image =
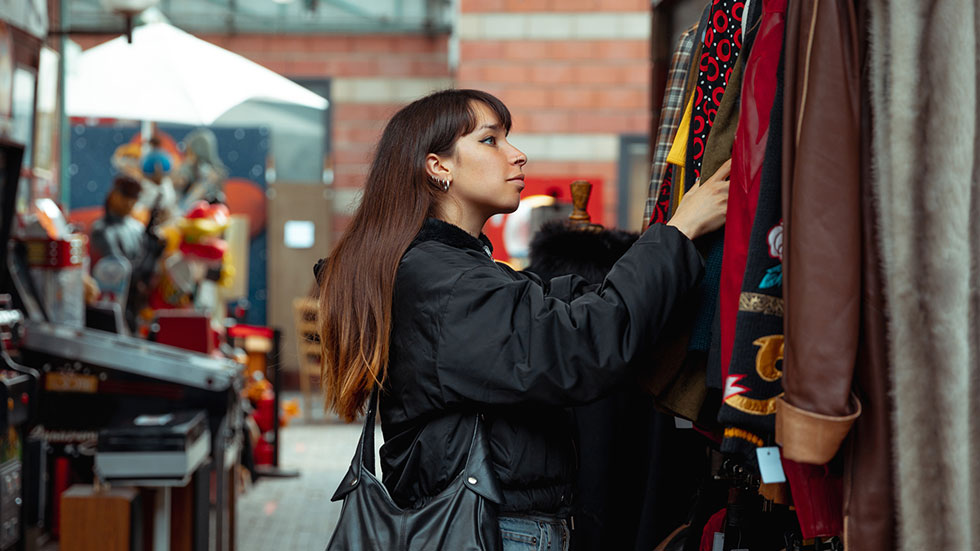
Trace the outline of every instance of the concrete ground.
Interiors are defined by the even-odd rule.
[[[326,547],[340,512],[341,502],[333,503],[330,498],[348,469],[361,429],[361,423],[347,424],[322,414],[322,402],[317,402],[312,409],[312,419],[295,418],[281,431],[280,466],[283,470],[299,470],[298,478],[260,478],[241,495],[238,502],[238,530],[237,549],[241,551],[254,551],[274,549],[294,551],[322,551]],[[376,434],[376,446],[380,446],[382,440],[379,428]],[[295,399],[299,395],[287,394],[285,399]]]

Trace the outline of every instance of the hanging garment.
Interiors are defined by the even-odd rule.
[[[980,523],[980,478],[977,474],[977,459],[980,455],[980,303],[977,286],[980,257],[980,178],[977,63],[980,9],[975,2],[930,2],[870,0],[869,66],[872,118],[872,186],[886,318],[890,393],[894,400],[889,417],[897,534],[894,550],[937,549],[956,551],[976,548]],[[861,550],[874,548],[852,537],[858,502],[870,496],[854,496],[847,500],[847,544]],[[842,405],[833,386],[827,403],[795,404],[808,411],[840,417],[851,410],[829,411]],[[875,404],[864,403],[864,414],[858,418],[855,439],[864,416]],[[860,450],[855,444],[853,466],[858,468]],[[845,375],[843,367],[834,363],[834,374]],[[859,361],[857,378],[865,367]]]
[[[685,189],[689,189],[695,180],[701,177],[700,170],[707,141],[714,120],[742,45],[741,21],[743,14],[743,3],[732,0],[715,0],[711,5],[708,24],[703,38],[702,49],[698,63],[698,74],[695,91],[695,100],[691,123],[690,140],[686,165],[688,172],[687,178],[684,183]]]
[[[744,37],[740,54],[733,70],[707,142],[702,167],[703,173],[712,174],[732,157],[733,142],[738,124],[741,101],[743,74],[746,63],[749,59],[753,41],[760,25],[762,11],[761,0],[747,5],[743,13],[743,25],[748,25],[748,30],[743,32]],[[719,312],[718,305],[716,300],[711,327],[711,338],[705,365],[706,375],[706,383],[718,397],[713,403],[720,407],[720,399],[723,382],[721,366]]]
[[[743,34],[742,47],[731,73],[725,93],[720,104],[705,146],[705,151],[702,163],[702,173],[709,175],[714,174],[723,163],[732,157],[732,148],[740,112],[744,69],[750,55],[752,46],[761,21],[762,9],[761,0],[747,6],[743,13],[743,24],[747,24],[748,28]]]
[[[731,0],[717,0],[712,3],[698,66],[699,71],[692,115],[691,133],[685,166],[684,189],[689,189],[701,176],[701,167],[709,134],[742,46],[741,21],[744,15],[744,3]],[[703,353],[706,359],[711,343],[717,297],[717,288],[721,265],[721,238],[724,230],[719,230],[698,239],[697,245],[705,258],[705,278],[700,288],[692,330],[688,346],[689,350]],[[699,368],[704,369],[707,360],[699,362]]]
[[[783,353],[783,314],[782,281],[783,235],[781,189],[782,74],[779,69],[786,4],[786,0],[762,0],[764,4],[761,28],[746,68],[743,92],[743,104],[732,164],[739,167],[733,174],[728,213],[735,225],[726,234],[725,259],[733,264],[727,245],[732,243],[732,252],[741,253],[745,267],[738,270],[738,293],[720,297],[735,300],[735,319],[729,327],[731,334],[728,344],[722,343],[723,358],[731,358],[727,370],[723,369],[724,387],[719,420],[725,428],[721,451],[740,454],[748,465],[756,463],[755,448],[773,443],[775,402],[782,392],[780,364]],[[721,302],[723,324],[727,305]],[[744,244],[738,239],[748,231]],[[734,269],[728,272],[730,282]],[[765,137],[765,142],[760,143],[760,135]]]
[[[698,83],[696,87],[685,175],[683,186],[688,190],[701,176],[701,166],[709,134],[741,47],[741,24],[743,3],[732,0],[717,0],[712,4],[699,63]],[[721,242],[723,229],[697,239],[697,245],[705,259],[705,277],[700,287],[695,316],[688,346],[689,350],[702,353],[705,360],[699,363],[699,368],[704,369],[711,342],[722,257]]]
[[[782,48],[785,19],[786,0],[762,0],[763,14],[758,35],[746,62],[745,75],[742,83],[741,108],[732,154],[732,167],[719,293],[721,378],[726,381],[735,334],[735,326],[753,223],[759,198],[759,188],[770,129],[770,118],[776,93],[777,69]],[[775,201],[773,208],[781,211],[780,193],[774,193],[767,199]],[[773,185],[778,189],[781,171],[777,170],[770,175],[777,180]],[[781,126],[782,113],[775,113],[777,126]],[[778,276],[770,279],[770,283],[781,282],[781,271]],[[781,140],[773,143],[773,148],[780,151]]]
[[[672,166],[672,175],[675,174],[679,175],[679,181],[683,182],[685,178],[685,160],[688,144],[689,132],[691,116],[693,108],[694,96],[692,95],[686,103],[681,121],[673,143],[666,159],[667,163]],[[683,197],[684,189],[680,186],[676,191],[676,199],[673,201],[674,205],[679,204]]]
[[[784,466],[805,537],[836,535],[844,532],[845,501],[853,494],[845,487],[843,497],[838,497],[842,481],[838,462],[825,466],[837,453],[861,406],[852,396],[861,327],[862,254],[862,216],[861,143],[871,136],[861,137],[861,84],[859,22],[853,4],[847,1],[793,4],[787,19],[786,95],[783,180],[786,312],[783,375],[784,396],[777,402],[776,439],[783,447]],[[876,452],[864,442],[856,442],[852,451],[844,454],[846,470],[855,454],[874,458],[880,472],[888,463],[886,447],[880,446]],[[889,549],[890,535],[880,533],[859,543],[848,536],[847,549]],[[874,499],[887,517],[891,499],[878,491]],[[873,474],[859,485],[881,486],[882,474]],[[877,315],[868,311],[865,322]]]
[[[651,170],[651,181],[643,220],[650,220],[659,201],[660,187],[664,180],[664,174],[667,168],[667,156],[677,131],[684,105],[685,85],[692,58],[696,47],[696,32],[699,25],[695,24],[681,34],[672,56],[660,117]],[[662,214],[659,221],[667,219]]]
[[[669,220],[675,210],[680,198],[677,193],[678,189],[684,187],[674,185],[674,181],[678,181],[675,168],[667,162],[659,188],[656,203],[647,224],[665,223]],[[709,4],[703,11],[695,33],[694,49],[689,61],[684,88],[682,104],[686,111],[689,99],[694,95],[698,74],[698,65],[702,49],[702,38],[708,25]],[[676,132],[687,125],[689,132],[689,123],[685,125],[678,123],[678,128],[674,133],[674,137],[667,146],[668,154],[676,139]]]

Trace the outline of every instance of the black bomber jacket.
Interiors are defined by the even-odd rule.
[[[478,240],[456,226],[430,218],[400,261],[395,287],[388,374],[379,406],[385,443],[381,450],[383,482],[399,506],[418,505],[447,486],[461,472],[477,413],[485,417],[494,468],[504,495],[500,511],[567,515],[571,510],[571,490],[577,465],[573,434],[565,408],[597,400],[628,379],[632,366],[645,357],[675,303],[700,280],[703,263],[691,241],[673,227],[654,224],[614,266],[601,286],[590,285],[577,276],[563,276],[545,283],[533,274],[515,271],[490,259],[490,244],[484,235]]]

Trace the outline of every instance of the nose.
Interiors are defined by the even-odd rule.
[[[515,147],[514,150],[516,154],[515,159],[514,157],[513,163],[519,166],[523,166],[527,163],[528,159],[526,155],[521,151]]]

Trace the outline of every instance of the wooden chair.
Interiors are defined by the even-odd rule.
[[[304,418],[310,420],[312,413],[313,399],[310,380],[315,379],[319,384],[320,370],[322,361],[317,323],[317,311],[318,305],[316,299],[307,297],[293,299],[298,356],[300,388],[304,398]]]

